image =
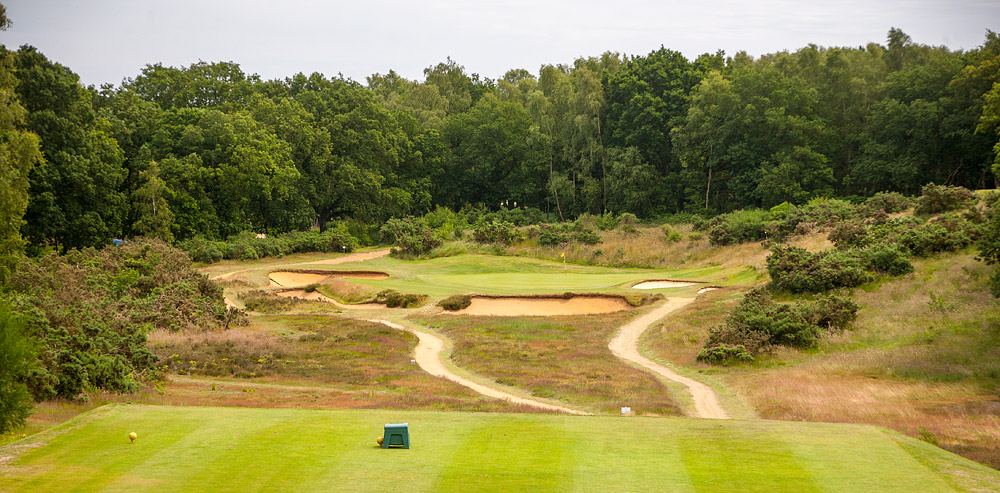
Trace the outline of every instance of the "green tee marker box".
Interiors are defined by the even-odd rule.
[[[392,446],[401,446],[405,449],[410,449],[410,445],[408,429],[408,423],[395,423],[391,424],[386,424],[384,428],[384,435],[382,446],[383,450]]]

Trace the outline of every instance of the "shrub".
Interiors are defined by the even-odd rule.
[[[72,398],[91,388],[115,392],[133,392],[142,380],[155,375],[157,358],[146,347],[146,334],[152,329],[200,331],[239,320],[239,316],[226,308],[220,288],[191,268],[191,261],[185,253],[157,240],[136,239],[120,247],[108,246],[101,250],[73,250],[62,256],[52,254],[33,261],[21,263],[10,284],[15,293],[14,307],[24,318],[26,325],[39,345],[38,365],[28,376],[28,387],[37,400],[56,396]]]
[[[235,235],[224,241],[211,241],[200,237],[181,242],[178,247],[186,252],[192,261],[210,263],[225,259],[251,260],[263,257],[279,257],[292,253],[317,252],[349,252],[357,248],[358,240],[347,232],[346,226],[337,223],[334,227],[323,232],[311,231],[299,231],[286,233],[282,235],[258,238],[255,233],[247,231]]]
[[[463,295],[459,294],[450,296],[440,301],[438,305],[446,310],[453,311],[461,310],[471,305],[471,295]]]
[[[495,219],[478,223],[474,229],[473,234],[474,240],[481,243],[508,244],[524,238],[521,232],[516,228],[514,224],[509,222]]]
[[[975,194],[970,190],[963,187],[940,185],[935,185],[932,183],[923,187],[921,195],[917,200],[916,214],[921,215],[933,214],[964,209],[973,206],[977,201]]]
[[[598,244],[603,241],[599,234],[589,229],[584,229],[586,230],[576,231],[573,235],[573,239],[578,242],[590,245]]]
[[[877,272],[895,276],[906,274],[912,272],[914,268],[906,253],[895,246],[883,244],[879,244],[868,247],[860,252],[861,256],[866,262],[870,270]]]
[[[614,213],[608,211],[601,215],[597,217],[596,224],[599,229],[603,231],[612,230],[618,227],[619,217],[616,217]]]
[[[554,231],[550,229],[539,232],[538,243],[541,245],[556,245],[565,243],[569,240],[566,234]]]
[[[801,248],[781,245],[775,245],[766,261],[772,284],[777,289],[796,293],[803,292],[819,292],[841,287],[852,287],[872,280],[864,268],[864,262],[852,252],[829,250],[813,254]]]
[[[402,219],[390,219],[383,225],[379,231],[383,238],[397,245],[402,252],[421,254],[441,245],[442,241],[438,234],[421,219],[416,219],[412,217]]]
[[[721,246],[761,240],[765,239],[765,222],[768,213],[760,210],[739,210],[730,213],[724,214],[712,219],[708,227],[710,244]]]
[[[376,295],[375,302],[379,303],[383,303],[389,308],[411,308],[420,306],[428,296],[409,293],[403,293],[393,290],[383,290]]]
[[[911,198],[903,195],[897,192],[879,192],[866,200],[864,205],[867,213],[871,214],[879,210],[883,211],[890,214],[904,211],[912,207],[915,201]]]
[[[721,343],[711,347],[704,348],[696,355],[696,360],[711,364],[727,365],[733,362],[749,362],[754,360],[754,356],[742,344],[733,346]]]
[[[734,361],[752,361],[754,356],[769,350],[772,345],[799,347],[810,347],[815,345],[820,335],[825,331],[841,330],[854,320],[859,307],[849,299],[832,296],[821,297],[818,301],[789,304],[775,303],[765,288],[755,288],[748,291],[723,324],[712,328],[705,346],[696,359],[715,364],[724,364]]]

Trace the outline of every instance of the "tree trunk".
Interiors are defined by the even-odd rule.
[[[712,170],[713,169],[709,168],[708,179],[706,188],[705,205],[705,209],[707,210],[709,206],[709,197],[712,175]]]

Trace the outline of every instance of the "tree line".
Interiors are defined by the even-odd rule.
[[[365,83],[316,73],[266,81],[229,62],[200,62],[179,68],[153,64],[119,84],[84,88],[76,74],[32,47],[0,48],[0,164],[2,172],[0,245],[7,256],[26,242],[29,252],[103,245],[115,237],[148,236],[175,242],[191,238],[222,239],[244,231],[276,233],[320,227],[342,218],[378,225],[390,218],[422,214],[437,207],[532,207],[566,220],[584,213],[632,213],[645,218],[681,212],[705,215],[831,196],[869,196],[885,190],[915,195],[926,182],[980,188],[995,186],[993,165],[1000,150],[1000,38],[989,30],[982,46],[965,52],[918,44],[900,30],[891,29],[886,45],[828,48],[813,45],[754,58],[743,52],[704,54],[692,60],[664,47],[640,57],[609,52],[565,65],[544,65],[536,75],[518,68],[495,80],[469,73],[451,58],[425,70],[423,81],[408,80],[393,71],[368,77]]]

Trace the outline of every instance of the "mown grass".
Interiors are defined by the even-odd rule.
[[[510,414],[369,410],[311,410],[113,406],[97,409],[49,431],[1,448],[0,491],[124,490],[131,489],[166,491],[271,490],[294,491],[383,491],[390,488],[417,491],[881,491],[967,491],[992,489],[1000,480],[1000,473],[887,430],[866,426],[765,421],[731,421]],[[385,422],[409,422],[412,448],[383,450],[374,443]],[[132,445],[126,435],[133,430],[139,437]]]
[[[502,384],[522,389],[537,397],[555,399],[568,405],[605,413],[619,413],[622,406],[630,406],[636,414],[678,415],[680,410],[663,385],[649,373],[629,366],[614,356],[608,349],[608,342],[619,327],[636,314],[633,310],[608,314],[581,316],[539,317],[415,316],[410,319],[439,331],[453,342],[451,358],[458,366]]]

